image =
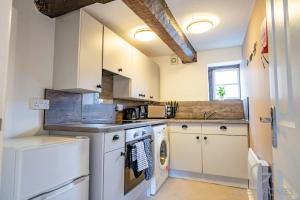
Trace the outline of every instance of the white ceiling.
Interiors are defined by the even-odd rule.
[[[253,5],[255,0],[166,0],[167,4],[181,27],[196,50],[203,50],[229,47],[241,45],[244,39]],[[139,42],[133,39],[133,32],[139,27],[145,26],[145,23],[138,17],[120,0],[117,0],[106,4],[99,4],[99,3],[86,7],[86,10],[104,24],[124,38],[133,45],[150,57],[170,55],[175,54],[158,38],[150,42]],[[193,35],[186,32],[186,26],[192,19],[203,15],[207,16],[208,15],[217,17],[220,20],[218,26],[206,33],[198,35]]]

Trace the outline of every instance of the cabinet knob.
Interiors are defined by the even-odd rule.
[[[204,139],[205,140],[209,139],[205,136]]]
[[[227,129],[227,127],[225,126],[220,126],[220,130],[226,131]]]
[[[119,140],[120,138],[120,136],[118,135],[114,135],[113,137],[113,141]]]
[[[195,138],[198,140],[201,138],[198,136]]]
[[[125,156],[127,154],[125,152],[121,152],[121,156]]]
[[[123,70],[124,69],[120,68],[119,67],[118,72],[122,72]]]
[[[95,86],[97,87],[95,88],[101,89],[102,88],[101,84],[99,84]]]
[[[150,96],[150,99],[153,99],[153,96]]]
[[[182,125],[183,130],[184,129],[187,129],[188,127],[188,125]]]

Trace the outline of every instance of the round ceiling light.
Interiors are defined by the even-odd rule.
[[[155,39],[156,35],[152,30],[148,29],[140,29],[136,31],[134,35],[134,38],[139,41],[146,42],[151,41]]]
[[[200,34],[208,31],[214,27],[214,23],[212,21],[206,20],[199,20],[191,23],[187,26],[187,30],[189,33],[196,34]]]

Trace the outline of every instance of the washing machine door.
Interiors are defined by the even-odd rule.
[[[159,154],[159,163],[161,168],[166,169],[166,168],[168,165],[169,156],[168,145],[167,141],[164,138],[163,141],[162,139],[160,143]]]

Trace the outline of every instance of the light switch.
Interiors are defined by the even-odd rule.
[[[30,101],[30,109],[35,110],[48,110],[50,107],[50,101],[46,99],[34,98],[33,97]]]

